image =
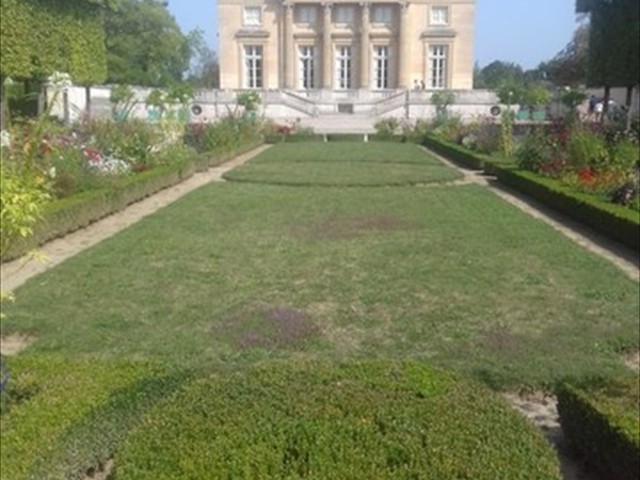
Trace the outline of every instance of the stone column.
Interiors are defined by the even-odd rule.
[[[405,2],[400,4],[399,35],[398,54],[399,52],[398,73],[398,88],[411,88],[411,81],[409,77],[410,59],[411,51],[410,47],[411,40],[410,40],[409,19],[408,11],[409,3]]]
[[[284,53],[285,59],[284,64],[285,80],[284,84],[285,88],[294,88],[295,84],[294,73],[294,58],[293,19],[293,3],[284,3]]]
[[[323,20],[323,37],[322,70],[322,87],[325,89],[332,89],[332,44],[331,40],[332,24],[331,16],[332,4],[330,3],[324,3],[323,6],[324,15]]]
[[[361,20],[360,65],[360,88],[365,89],[370,89],[370,58],[371,54],[370,49],[370,40],[369,36],[370,30],[370,3],[361,3]]]

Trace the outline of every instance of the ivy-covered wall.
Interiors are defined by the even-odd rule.
[[[103,83],[107,76],[105,36],[102,18],[102,9],[105,4],[95,0],[3,0],[0,4],[0,74],[2,78],[10,77],[16,79],[41,79],[56,71],[69,72],[75,84],[88,85]]]

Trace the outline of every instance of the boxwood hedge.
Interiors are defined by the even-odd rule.
[[[423,146],[428,148],[465,168],[475,170],[482,170],[486,159],[485,156],[478,154],[458,145],[448,143],[429,136],[425,136],[422,141]]]
[[[498,180],[573,218],[606,236],[637,250],[640,246],[640,216],[638,212],[626,207],[607,202],[586,194],[576,192],[553,178],[543,177],[532,172],[521,170],[513,166],[494,166]]]
[[[115,456],[115,476],[118,480],[143,479],[333,479],[435,479],[513,480],[560,479],[559,464],[552,448],[533,427],[490,392],[477,385],[463,382],[449,375],[418,364],[376,363],[332,366],[320,364],[273,364],[236,374],[214,375],[196,380],[171,399],[159,404],[144,418],[142,426],[132,433]]]
[[[562,428],[569,446],[582,456],[588,463],[602,474],[602,478],[621,480],[637,480],[640,476],[640,393],[637,375],[629,378],[615,380],[597,388],[583,389],[567,384],[562,385],[557,389],[558,407]]]
[[[6,398],[0,419],[1,463],[0,478],[9,480],[36,479],[84,479],[87,471],[100,468],[112,455],[117,446],[139,421],[143,413],[159,400],[175,391],[186,377],[168,373],[162,368],[147,363],[84,361],[72,361],[52,356],[17,356],[6,360],[11,375],[7,384]]]

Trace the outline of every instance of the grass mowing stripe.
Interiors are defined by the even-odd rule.
[[[251,161],[257,164],[280,163],[294,164],[299,162],[304,163],[316,162],[330,164],[343,162],[356,163],[378,163],[436,165],[443,165],[438,159],[414,144],[398,144],[350,142],[332,143],[324,143],[311,142],[291,144],[286,143],[275,145]]]
[[[250,163],[226,173],[223,178],[233,181],[274,184],[279,185],[348,187],[359,186],[404,186],[451,181],[463,178],[462,174],[448,167],[441,165],[433,165],[382,163],[348,162],[334,163]]]
[[[548,227],[507,204],[477,185],[434,189],[378,188],[325,189],[321,188],[289,189],[264,185],[214,184],[196,191],[118,235],[34,279],[17,291],[18,302],[6,309],[9,316],[2,330],[31,333],[40,339],[30,348],[38,351],[111,358],[134,357],[163,358],[184,366],[211,366],[236,368],[275,358],[423,358],[477,376],[500,388],[516,385],[548,385],[560,378],[606,375],[623,370],[616,354],[620,349],[637,347],[637,313],[639,306],[637,285],[607,262],[583,250]]]

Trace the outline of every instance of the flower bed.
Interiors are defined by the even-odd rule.
[[[262,141],[254,141],[244,146],[221,152],[214,151],[200,154],[196,157],[171,165],[161,166],[130,176],[124,177],[117,183],[108,188],[87,191],[48,203],[44,208],[43,217],[35,224],[32,235],[23,241],[17,243],[3,256],[2,261],[7,261],[17,258],[35,247],[84,227],[104,217],[122,210],[128,205],[141,200],[163,189],[190,178],[197,171],[205,171],[209,168],[220,164],[260,145]]]

